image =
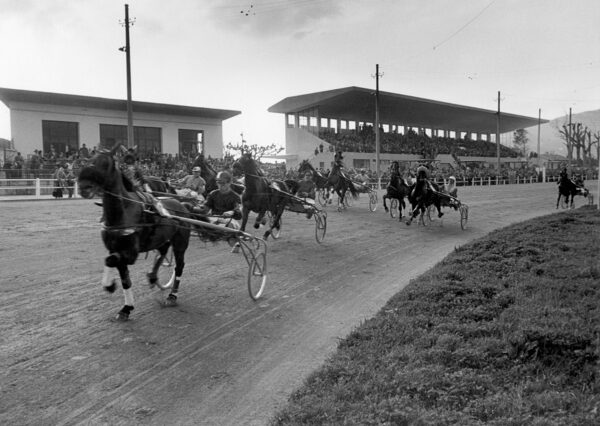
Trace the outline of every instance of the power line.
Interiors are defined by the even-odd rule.
[[[435,50],[442,45],[454,37],[458,34],[485,12],[496,0],[493,0],[484,8],[473,18],[448,37],[441,42],[436,45],[433,46],[433,50]]]

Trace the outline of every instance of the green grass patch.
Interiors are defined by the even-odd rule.
[[[339,343],[337,351],[292,394],[286,407],[273,417],[270,424],[427,425],[459,424],[464,425],[600,425],[600,213],[592,208],[582,208],[540,218],[505,228],[457,249],[432,269],[411,283],[387,303],[375,317],[364,322]]]

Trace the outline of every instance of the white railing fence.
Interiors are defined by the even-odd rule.
[[[79,197],[78,192],[78,184],[76,180],[72,186],[56,186],[56,180],[54,179],[31,178],[27,179],[10,179],[0,179],[0,197],[15,196],[27,196],[30,198],[47,198],[53,196],[53,191],[61,187],[63,191],[63,198],[74,198]]]

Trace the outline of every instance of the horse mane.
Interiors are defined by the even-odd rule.
[[[216,176],[217,173],[210,163],[208,162],[202,153],[199,153],[195,158],[192,167],[196,166],[200,166],[203,170],[205,169],[211,172],[209,173]]]
[[[131,192],[135,192],[135,186],[140,183],[134,182],[127,176],[119,171],[117,172],[121,174],[122,183],[126,191]]]

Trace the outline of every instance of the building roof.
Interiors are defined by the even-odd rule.
[[[464,131],[495,134],[497,127],[496,111],[482,109],[393,93],[379,91],[379,122],[384,123],[438,129]],[[354,121],[375,122],[375,90],[352,86],[344,88],[289,97],[268,108],[268,112],[292,114],[318,108],[320,117]],[[529,117],[506,113],[501,111],[500,118],[500,133],[510,132],[517,129],[530,127],[538,124],[538,118]],[[541,124],[549,122],[547,120],[541,120]]]
[[[127,101],[120,99],[114,99],[44,92],[4,88],[0,88],[0,99],[8,108],[12,107],[13,103],[29,103],[49,105],[101,109],[122,111],[127,112]],[[146,102],[132,101],[133,112],[198,117],[224,120],[241,114],[241,111],[207,108],[186,106]]]

